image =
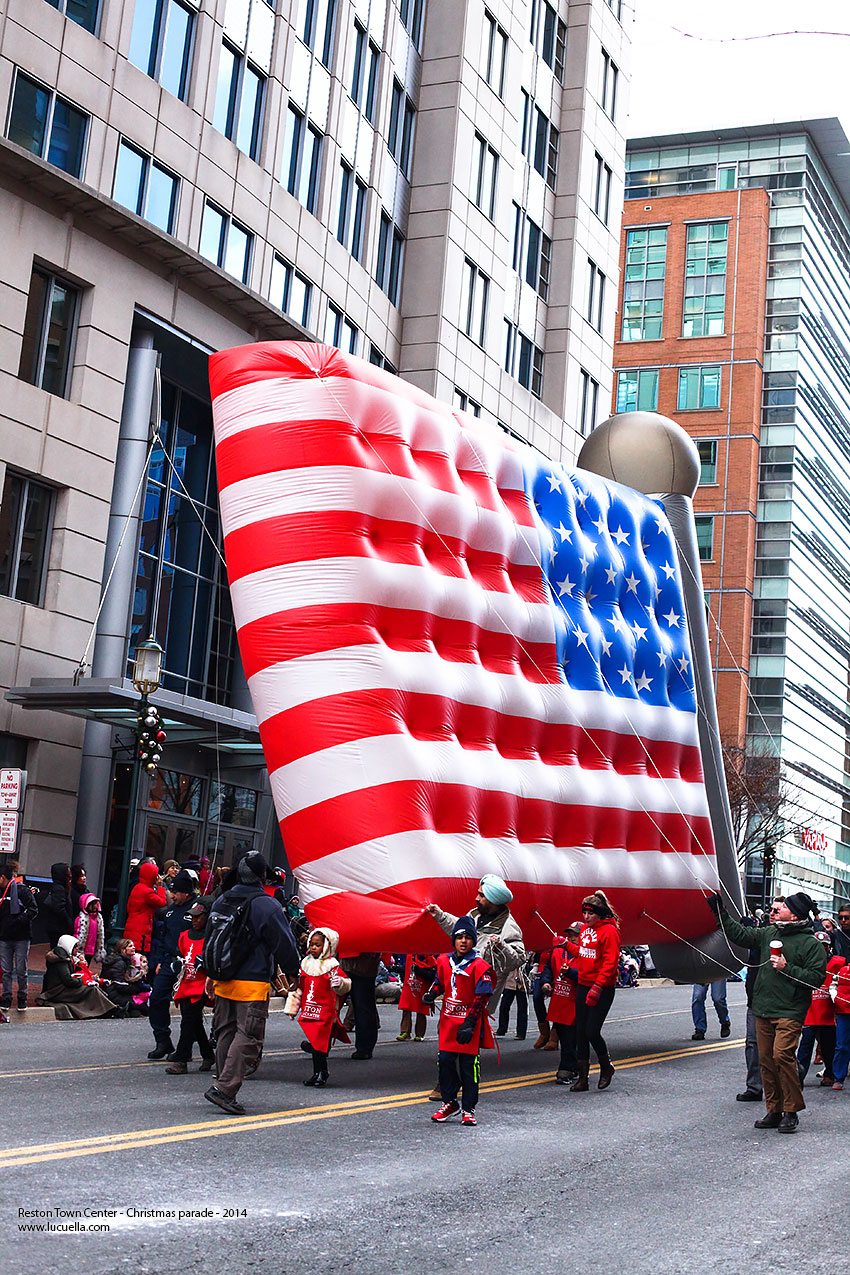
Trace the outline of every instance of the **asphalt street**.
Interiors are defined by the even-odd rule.
[[[152,1039],[146,1021],[36,1024],[0,1030],[0,1169],[0,1271],[29,1273],[72,1267],[92,1275],[138,1272],[357,1272],[490,1270],[520,1275],[574,1267],[633,1275],[672,1275],[693,1270],[758,1273],[845,1268],[848,1189],[844,1140],[849,1095],[819,1089],[811,1073],[800,1132],[790,1137],[752,1129],[761,1107],[734,1101],[743,1084],[743,988],[729,985],[733,1035],[722,1041],[711,1015],[706,1043],[691,1043],[690,988],[668,987],[618,991],[606,1032],[618,1071],[609,1091],[574,1094],[552,1083],[554,1057],[506,1037],[500,1059],[484,1054],[478,1128],[433,1125],[427,1093],[435,1079],[435,1043],[396,1043],[398,1010],[383,1006],[380,1043],[371,1062],[352,1062],[348,1048],[331,1055],[331,1086],[319,1092],[301,1086],[310,1069],[297,1027],[280,1013],[271,1016],[263,1065],[240,1093],[249,1114],[241,1119],[218,1114],[202,1097],[208,1075],[167,1076],[163,1065],[143,1061]],[[32,1231],[20,1228],[49,1224],[73,1230]],[[144,1216],[146,1211],[185,1213],[183,1217]]]

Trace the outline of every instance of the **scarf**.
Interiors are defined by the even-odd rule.
[[[463,957],[454,952],[450,953],[451,977],[451,995],[452,999],[457,999],[456,975],[465,973],[467,969],[478,957],[478,950],[474,948]]]

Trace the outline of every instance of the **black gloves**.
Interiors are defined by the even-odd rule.
[[[433,984],[421,997],[422,1003],[430,1007],[434,1006],[437,998],[437,992]]]
[[[712,911],[718,918],[723,905],[720,893],[714,893],[706,899],[707,905]]]
[[[457,1031],[456,1036],[458,1044],[465,1045],[471,1043],[477,1021],[468,1016]]]

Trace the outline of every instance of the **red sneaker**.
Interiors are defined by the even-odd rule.
[[[432,1121],[441,1123],[446,1121],[452,1116],[456,1114],[460,1111],[460,1106],[457,1101],[452,1101],[444,1102],[431,1116]]]
[[[465,1126],[477,1126],[477,1121],[473,1112],[463,1111],[461,1123]]]

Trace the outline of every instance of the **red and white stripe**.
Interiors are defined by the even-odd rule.
[[[623,919],[625,942],[661,938],[641,914],[646,891],[664,891],[661,916],[673,909],[683,937],[706,930],[701,890],[717,880],[694,715],[566,687],[557,669],[554,625],[543,581],[538,532],[524,489],[522,449],[378,370],[327,347],[282,343],[226,351],[211,360],[220,502],[234,615],[288,857],[313,924],[334,924],[346,950],[428,950],[434,947],[434,923],[421,910],[432,899],[454,913],[469,908],[480,876],[495,871],[510,883],[529,946],[540,946],[546,937],[535,910],[557,927],[575,914],[580,895],[598,886],[610,890]]]

